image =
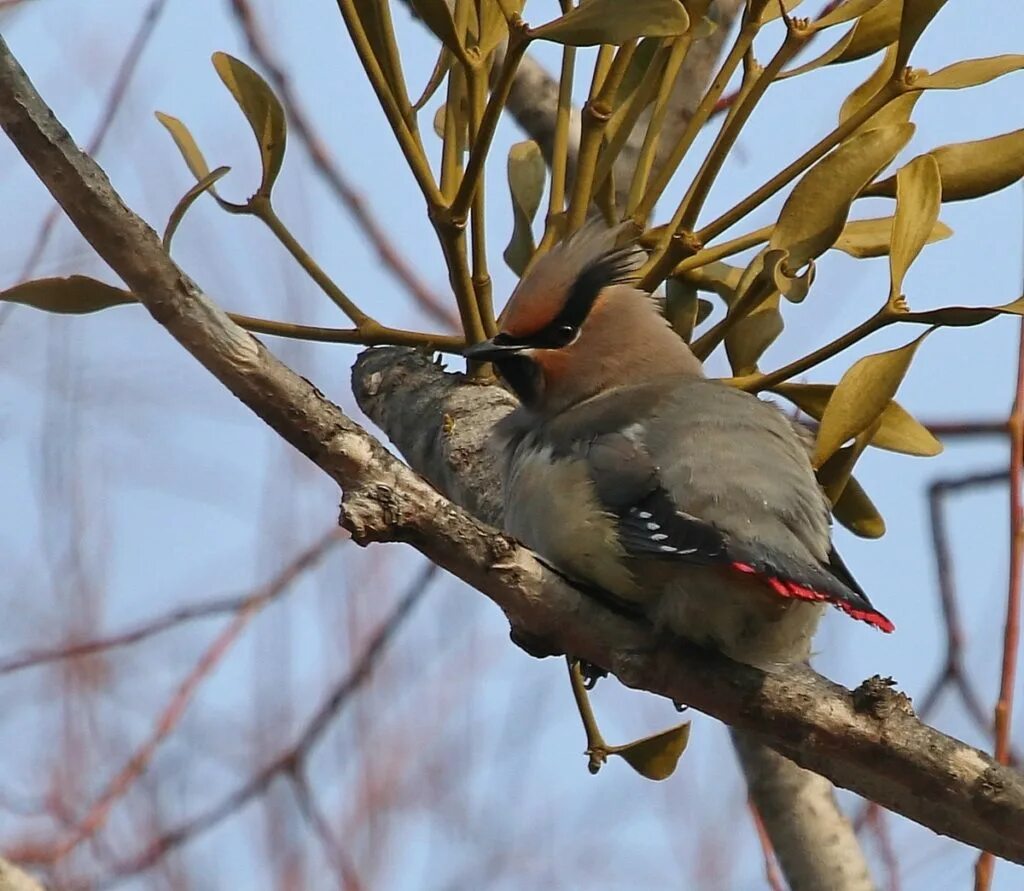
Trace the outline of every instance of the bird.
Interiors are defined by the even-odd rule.
[[[637,288],[638,271],[648,257],[624,229],[591,222],[535,260],[518,283],[498,321],[498,334],[465,350],[466,358],[491,363],[520,404],[495,426],[493,435],[503,470],[504,530],[568,579],[604,592],[616,603],[647,618],[658,630],[766,671],[809,659],[812,639],[827,604],[884,632],[894,631],[893,623],[874,607],[831,543],[831,507],[815,476],[805,441],[779,406],[705,375],[702,364],[667,322],[659,298]]]

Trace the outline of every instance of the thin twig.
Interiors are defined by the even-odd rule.
[[[39,862],[54,863],[64,858],[83,842],[93,837],[105,823],[112,809],[149,765],[158,748],[176,728],[199,686],[212,672],[241,634],[254,616],[268,603],[288,588],[339,539],[334,534],[308,549],[282,571],[270,584],[247,599],[236,613],[234,618],[217,636],[178,687],[158,719],[148,739],[136,751],[87,811],[86,815],[64,840],[39,856]]]
[[[239,788],[205,811],[157,837],[135,858],[120,865],[115,872],[92,886],[107,889],[151,868],[170,852],[193,840],[240,810],[252,799],[262,794],[279,775],[293,775],[316,744],[325,730],[339,715],[368,678],[387,647],[439,572],[439,568],[433,563],[426,565],[405,591],[386,620],[382,623],[368,641],[362,653],[350,669],[333,687],[318,709],[308,721],[292,746],[282,752]]]
[[[1024,585],[1024,494],[1021,489],[1024,482],[1024,320],[1020,325],[1014,404],[1007,425],[1010,432],[1009,495],[1010,563],[999,692],[994,714],[995,738],[994,756],[998,763],[1009,764],[1011,759],[1011,735],[1013,700],[1020,635],[1021,594]],[[994,871],[994,856],[984,851],[976,864],[975,891],[989,891]]]
[[[301,765],[297,768],[288,775],[300,810],[323,849],[326,858],[337,878],[339,887],[347,891],[361,891],[364,886],[359,877],[354,865],[334,836],[326,818],[319,808]]]
[[[751,815],[764,859],[765,879],[770,891],[785,891],[785,887],[777,864],[773,845],[754,801],[751,798],[748,802],[748,809]]]
[[[166,5],[167,0],[151,0],[116,72],[103,105],[103,110],[87,143],[85,151],[94,158],[100,152],[132,80],[144,50]],[[64,215],[60,205],[55,202],[41,224],[32,248],[19,273],[19,281],[25,281],[34,273],[50,241],[57,222]],[[5,303],[0,309],[0,327],[4,323],[17,304]],[[20,0],[7,0],[8,5],[12,6]]]
[[[383,266],[391,272],[424,311],[447,328],[453,329],[458,326],[458,317],[429,286],[420,278],[367,206],[364,199],[348,180],[334,159],[298,97],[289,76],[272,51],[249,0],[230,0],[230,6],[246,39],[250,51],[267,74],[286,112],[293,131],[305,147],[314,166],[349,213],[374,249]]]
[[[256,603],[264,605],[284,593],[296,576],[304,572],[322,559],[331,549],[345,540],[339,530],[331,529],[328,533],[294,559],[279,576],[258,591],[184,606],[129,629],[96,639],[75,643],[70,642],[56,647],[33,650],[16,654],[0,661],[0,676],[58,661],[77,658],[137,643],[192,621],[239,612]]]

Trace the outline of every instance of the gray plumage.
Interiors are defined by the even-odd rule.
[[[806,449],[787,418],[774,406],[724,384],[707,380],[688,346],[669,329],[654,300],[625,281],[644,255],[613,247],[617,232],[588,227],[565,247],[546,256],[520,284],[502,317],[503,334],[470,352],[495,361],[524,403],[495,429],[505,462],[505,530],[568,576],[599,587],[673,633],[747,663],[765,667],[806,659],[826,600],[881,628],[891,624],[872,607],[831,549],[829,506],[813,474]]]

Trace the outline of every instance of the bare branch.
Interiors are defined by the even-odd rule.
[[[253,411],[343,487],[343,523],[358,544],[403,540],[487,595],[505,611],[515,628],[612,672],[627,686],[647,690],[693,706],[757,737],[793,761],[926,826],[1016,862],[1024,862],[1024,777],[978,750],[922,724],[914,715],[908,699],[875,677],[851,692],[803,668],[769,674],[678,642],[664,643],[648,626],[619,616],[564,582],[527,551],[453,505],[401,463],[310,384],[290,370],[219,310],[164,252],[156,233],[124,205],[101,170],[77,149],[0,38],[0,125],[86,238],[144,302],[154,318]],[[376,364],[375,398],[389,398],[383,372],[389,365],[419,363],[435,387],[442,372],[421,354],[392,348],[365,353],[357,371],[363,376]]]

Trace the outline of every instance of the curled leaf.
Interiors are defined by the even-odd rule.
[[[978,86],[1007,74],[1024,68],[1024,54],[1007,54],[999,56],[961,61],[929,74],[917,77],[914,82],[914,87],[928,89],[958,89]]]
[[[854,534],[862,538],[875,539],[882,537],[886,530],[885,521],[863,488],[852,475],[847,482],[840,497],[833,506],[833,514],[838,522]]]
[[[637,772],[648,779],[660,781],[668,778],[674,772],[680,758],[687,745],[690,733],[690,722],[678,726],[643,739],[621,746],[609,747],[608,753],[620,756]]]
[[[531,29],[532,37],[571,46],[620,45],[642,37],[672,37],[684,34],[689,26],[689,16],[679,0],[633,0],[629,4],[617,0],[589,0],[565,14],[541,26]]]
[[[906,123],[862,132],[843,143],[809,170],[796,185],[784,204],[768,244],[769,249],[780,249],[789,252],[788,267],[798,269],[830,248],[841,233],[853,201],[877,173],[890,163],[897,153],[909,140],[914,130],[913,124]]]
[[[857,258],[870,258],[888,255],[890,251],[894,217],[878,218],[848,221],[833,247]],[[948,226],[940,221],[936,221],[926,239],[926,244],[942,240],[950,236],[953,232]]]
[[[234,57],[218,51],[213,56],[213,64],[222,81],[232,94],[250,124],[259,145],[263,177],[257,193],[268,198],[282,165],[286,144],[286,132],[285,113],[279,101],[263,78],[247,65]]]
[[[213,185],[231,169],[227,166],[222,166],[209,173],[189,189],[176,205],[169,217],[162,240],[163,248],[169,252],[174,234],[188,210],[198,197],[207,191],[212,191]]]
[[[871,440],[871,446],[908,455],[931,457],[941,453],[942,445],[933,434],[895,401],[889,401],[879,417],[879,426]],[[835,385],[824,384],[783,383],[772,388],[772,392],[784,397],[801,409],[807,415],[817,420],[821,419],[835,390]]]
[[[136,298],[128,291],[85,276],[75,275],[68,277],[44,278],[23,283],[0,292],[0,301],[17,303],[48,312],[63,314],[86,314],[119,305],[137,303]]]
[[[933,329],[928,330],[909,344],[896,349],[864,357],[848,369],[837,385],[822,416],[812,463],[818,468],[849,440],[856,437],[877,421],[893,398],[909,367],[917,348]]]
[[[927,242],[937,222],[941,201],[941,183],[938,165],[932,156],[926,154],[918,157],[900,169],[897,175],[897,204],[890,255],[890,269],[891,283],[889,300],[893,302],[901,296],[903,280],[906,272]]]
[[[802,272],[794,274],[790,271],[790,258],[786,250],[770,250],[765,254],[764,262],[765,273],[770,277],[774,284],[776,289],[792,303],[800,303],[805,299],[814,280],[816,272],[815,264],[813,259],[808,261]]]
[[[937,161],[942,187],[943,202],[971,199],[997,191],[1015,183],[1024,177],[1024,129],[986,139],[943,146],[929,152]],[[896,193],[896,177],[888,177],[864,189],[864,196],[894,197]]]
[[[512,145],[507,162],[507,174],[511,197],[513,214],[513,230],[509,243],[502,254],[507,265],[521,276],[536,249],[531,226],[540,204],[546,178],[546,166],[539,146],[531,139]]]

